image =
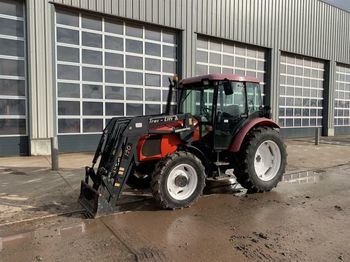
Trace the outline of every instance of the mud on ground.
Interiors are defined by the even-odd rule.
[[[216,187],[215,194],[208,193],[190,208],[174,211],[159,210],[151,198],[125,207],[128,212],[103,217],[93,220],[88,220],[76,214],[0,227],[1,244],[0,261],[149,261],[321,261],[350,261],[350,178],[350,166],[343,166],[309,176],[309,178],[289,178],[287,182],[282,182],[273,192],[253,195],[237,194],[224,188],[221,192]]]

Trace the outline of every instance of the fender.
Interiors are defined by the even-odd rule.
[[[209,168],[209,165],[210,161],[203,151],[196,147],[191,145],[182,145],[178,148],[180,149],[188,151],[192,153],[201,160],[202,163],[205,168],[206,172]]]
[[[248,133],[251,129],[257,126],[267,126],[276,128],[280,128],[280,126],[276,123],[270,119],[266,118],[255,118],[243,126],[233,139],[230,146],[229,151],[234,152],[239,152],[240,149],[244,139]]]

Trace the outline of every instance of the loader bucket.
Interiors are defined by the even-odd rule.
[[[104,195],[97,190],[96,190],[84,181],[81,181],[81,189],[79,199],[79,203],[83,206],[86,211],[86,215],[91,218],[95,218],[101,216],[109,214],[116,211],[117,209],[116,207],[112,207]]]

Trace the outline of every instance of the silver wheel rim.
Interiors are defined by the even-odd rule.
[[[169,194],[173,199],[178,200],[184,200],[190,197],[194,192],[197,186],[198,182],[197,172],[196,171],[191,165],[187,164],[180,164],[176,166],[175,166],[170,173],[167,180],[167,189]],[[186,185],[182,186],[177,185],[175,180],[179,178],[179,177],[188,179]]]
[[[255,171],[260,180],[265,181],[269,181],[276,177],[280,168],[281,162],[281,152],[279,147],[273,140],[267,140],[262,142],[255,153],[254,164]]]

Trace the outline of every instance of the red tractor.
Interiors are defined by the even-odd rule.
[[[190,206],[202,193],[207,178],[223,177],[228,169],[233,169],[238,182],[251,193],[269,191],[277,185],[285,171],[287,154],[285,146],[279,135],[279,126],[270,119],[270,108],[262,104],[261,88],[257,79],[250,77],[243,77],[231,74],[210,74],[177,81],[176,77],[170,82],[167,106],[164,114],[132,117],[117,117],[110,120],[103,133],[92,163],[92,167],[86,167],[86,176],[81,185],[80,203],[85,207],[91,217],[112,212],[118,209],[117,202],[126,184],[135,188],[150,187],[154,197],[161,207],[167,209],[176,209]],[[97,170],[93,167],[100,158]],[[88,180],[92,180],[91,186]]]

